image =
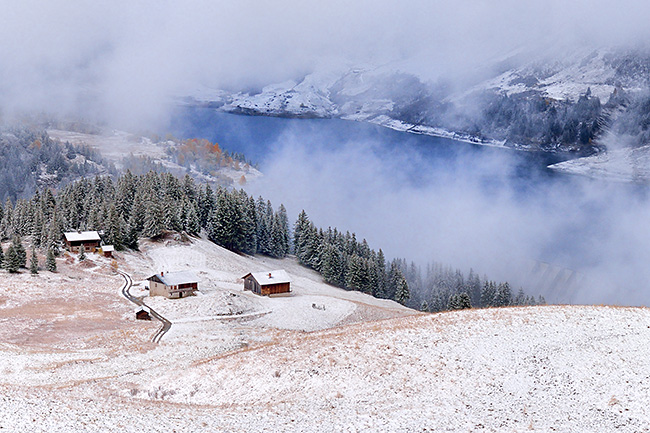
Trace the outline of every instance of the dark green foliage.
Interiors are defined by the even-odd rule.
[[[48,249],[46,260],[46,269],[51,272],[56,272],[57,268],[55,254],[53,249]]]
[[[396,284],[395,295],[394,300],[404,305],[410,298],[410,294],[407,281],[403,276],[398,277],[395,283]]]
[[[8,248],[5,255],[4,266],[7,271],[11,273],[15,273],[19,271],[20,265],[20,259],[17,253],[13,244],[11,244]]]
[[[19,268],[25,268],[27,263],[27,254],[19,235],[15,235],[13,239],[12,245],[14,252],[16,256],[16,261]]]
[[[449,299],[449,304],[448,306],[449,310],[459,310],[472,308],[471,301],[469,294],[465,292],[461,292],[463,293],[459,293],[451,295]]]
[[[481,292],[480,305],[483,307],[490,307],[495,306],[495,299],[497,288],[495,283],[491,281],[486,281]]]
[[[341,234],[337,229],[330,228],[326,231],[316,228],[303,209],[299,215],[294,227],[294,234],[293,247],[299,262],[320,272],[327,283],[350,290],[360,291],[377,297],[393,299],[404,304],[410,297],[409,286],[397,262],[392,263],[389,271],[387,271],[383,251],[376,252],[370,248],[365,240],[358,242],[354,233]]]
[[[493,305],[499,307],[504,306],[508,306],[512,304],[512,292],[508,283],[506,282],[498,285],[495,295]]]
[[[30,266],[29,268],[32,275],[38,274],[38,259],[36,253],[36,248],[32,246],[32,252],[30,258]]]
[[[68,143],[64,144],[51,140],[45,131],[38,131],[27,128],[2,128],[0,136],[0,202],[10,198],[14,201],[20,198],[31,196],[35,193],[40,185],[55,187],[67,183],[81,176],[86,176],[107,170],[114,173],[114,167],[104,161],[98,152],[87,146],[72,145]],[[88,160],[97,164],[89,164],[81,161]],[[14,233],[4,233],[9,238]],[[76,158],[81,155],[85,158]]]

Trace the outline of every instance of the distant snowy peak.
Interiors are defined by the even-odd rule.
[[[589,90],[604,103],[617,87],[630,91],[638,91],[647,88],[650,83],[650,53],[639,50],[626,50],[604,49],[575,55],[561,61],[553,60],[542,61],[536,60],[508,70],[474,87],[472,91],[493,90],[511,95],[527,92],[539,92],[552,99],[575,101]]]
[[[214,107],[227,112],[258,115],[325,118],[336,117],[367,119],[386,113],[394,109],[397,104],[411,103],[415,87],[417,92],[425,90],[421,82],[414,76],[384,70],[377,68],[353,68],[345,71],[319,72],[310,74],[299,80],[291,80],[266,86],[259,93],[245,92],[230,93],[207,88],[197,89],[186,94],[186,102]]]

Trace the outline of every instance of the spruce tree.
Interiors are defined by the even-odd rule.
[[[1,244],[0,245],[0,268],[4,267],[4,262],[5,258]]]
[[[79,261],[82,261],[86,259],[85,247],[83,243],[82,245],[81,243],[80,250],[78,257]]]
[[[148,202],[145,208],[144,221],[142,235],[146,237],[153,238],[160,236],[163,232],[164,228],[162,210],[161,203],[155,199]]]
[[[8,248],[5,257],[4,265],[5,263],[5,269],[10,273],[15,273],[19,271],[20,265],[20,259],[12,243]]]
[[[15,235],[13,239],[12,245],[15,253],[18,266],[25,269],[27,262],[27,254],[19,235]]]
[[[407,281],[404,277],[400,272],[396,282],[396,289],[395,296],[394,300],[403,305],[410,299],[410,294]]]
[[[32,246],[32,250],[30,258],[30,273],[33,275],[38,274],[38,259],[36,253],[36,248]]]
[[[494,306],[498,306],[498,307],[511,305],[512,301],[512,294],[509,283],[505,282],[505,283],[500,283],[496,291],[494,303]]]
[[[491,307],[495,305],[496,288],[496,284],[494,282],[486,280],[482,289],[480,299],[480,306],[483,308]]]
[[[54,250],[52,248],[48,248],[47,256],[46,261],[46,269],[51,272],[56,272],[57,268],[55,254]]]

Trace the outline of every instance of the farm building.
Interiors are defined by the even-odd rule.
[[[164,296],[168,298],[180,298],[192,295],[198,288],[198,280],[193,273],[186,271],[181,272],[161,272],[146,279],[149,281],[149,292],[150,296]]]
[[[139,320],[146,320],[150,321],[152,320],[149,311],[143,308],[136,312],[136,319]]]
[[[242,277],[244,280],[244,289],[249,290],[259,295],[267,295],[271,296],[276,295],[288,295],[291,291],[290,284],[291,280],[285,270],[276,270],[269,272],[264,272],[250,273]]]
[[[79,231],[77,232],[72,232],[64,233],[65,241],[67,249],[71,252],[78,253],[82,245],[83,245],[86,252],[94,252],[99,247],[101,239],[99,233],[96,231]]]
[[[100,248],[100,252],[103,256],[108,258],[112,258],[115,250],[113,245],[102,245]]]

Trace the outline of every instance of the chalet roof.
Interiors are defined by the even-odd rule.
[[[82,232],[70,232],[64,233],[65,238],[67,242],[84,241],[100,241],[100,237],[97,231],[84,231]]]
[[[288,283],[292,282],[289,276],[285,270],[275,270],[268,272],[260,272],[250,273],[244,276],[244,279],[250,275],[262,286],[274,284]]]
[[[114,246],[112,245],[102,245],[101,248],[103,252],[111,252],[115,251]]]
[[[167,272],[156,274],[148,278],[147,280],[150,280],[156,277],[164,284],[167,286],[174,286],[182,284],[194,283],[198,283],[198,279],[192,272],[188,271],[180,271],[176,272]]]

